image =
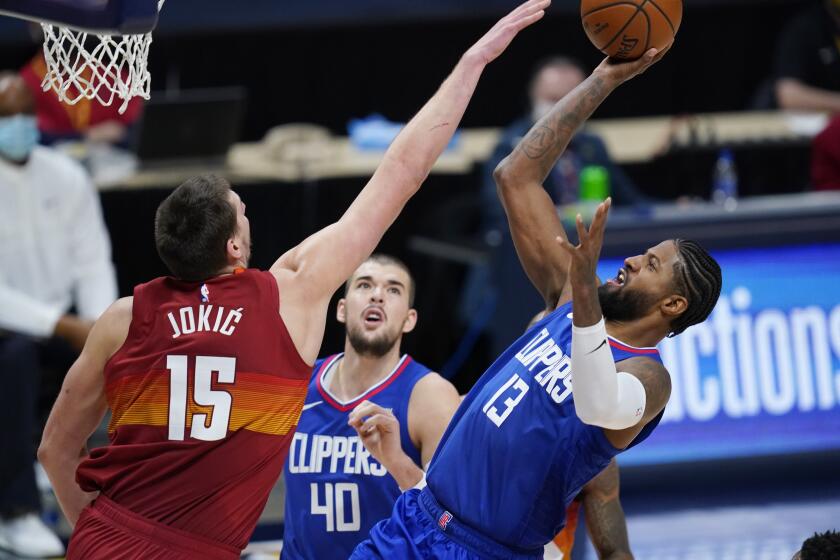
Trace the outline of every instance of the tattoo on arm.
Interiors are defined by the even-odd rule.
[[[541,158],[550,150],[552,146],[556,144],[557,133],[548,126],[544,124],[533,128],[527,135],[524,141],[521,145],[521,148],[527,157],[531,159],[537,159]]]
[[[565,149],[575,132],[603,101],[610,91],[599,76],[592,76],[556,105],[552,112],[533,128],[520,143],[519,147],[526,157],[532,160],[540,160],[541,168],[547,173]]]
[[[586,518],[586,522],[592,542],[600,558],[621,559],[632,559],[624,513],[619,498],[619,475],[617,465],[613,461],[607,468],[586,486],[583,502]]]
[[[660,412],[666,405],[671,393],[671,381],[670,376],[664,366],[658,362],[645,357],[629,358],[621,363],[620,369],[636,376],[642,383],[645,389],[646,397],[646,407],[643,422],[648,422]]]

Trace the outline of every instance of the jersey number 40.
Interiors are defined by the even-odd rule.
[[[360,521],[360,510],[358,486],[356,483],[324,483],[324,503],[320,503],[318,483],[310,483],[311,495],[311,514],[325,516],[327,532],[345,532],[359,531],[361,526]]]

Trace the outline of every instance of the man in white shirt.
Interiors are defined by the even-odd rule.
[[[63,544],[44,525],[37,514],[40,507],[33,466],[35,458],[34,438],[40,430],[36,407],[42,371],[51,364],[56,371],[66,372],[69,363],[60,363],[61,359],[73,361],[73,351],[80,350],[94,321],[118,296],[109,238],[102,217],[97,193],[84,170],[69,158],[51,149],[37,146],[38,133],[34,117],[22,113],[0,114],[0,379],[3,389],[0,393],[0,441],[0,549],[28,558],[63,555]],[[0,74],[0,102],[13,101],[18,93],[6,77]]]

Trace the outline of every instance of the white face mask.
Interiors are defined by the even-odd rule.
[[[538,100],[533,104],[531,114],[532,121],[535,123],[537,122],[549,113],[554,107],[554,103],[547,101]]]
[[[36,117],[18,114],[10,117],[0,117],[0,156],[12,161],[21,162],[26,160],[38,142],[40,135],[37,126]]]

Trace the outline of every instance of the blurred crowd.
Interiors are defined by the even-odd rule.
[[[97,173],[97,159],[133,153],[137,128],[143,119],[143,101],[135,98],[124,113],[90,100],[69,107],[40,86],[46,70],[43,55],[37,54],[22,68],[0,73],[0,252],[4,257],[0,277],[0,372],[4,389],[0,394],[3,445],[0,457],[0,546],[27,556],[61,555],[63,547],[39,516],[41,505],[36,480],[35,449],[46,415],[67,370],[82,346],[94,320],[119,296],[109,238],[92,175]],[[829,115],[827,126],[813,138],[810,173],[812,190],[840,190],[840,0],[820,0],[789,21],[775,43],[773,72],[757,89],[749,109],[821,112]],[[527,88],[530,109],[504,129],[499,142],[483,169],[480,193],[481,235],[489,246],[497,245],[506,226],[491,174],[496,165],[553,105],[582,81],[589,72],[572,57],[558,54],[537,64]],[[612,196],[616,206],[639,206],[656,202],[613,161],[602,138],[585,128],[578,132],[544,185],[554,202],[560,206]],[[462,297],[464,317],[473,317],[494,287],[489,269],[477,266],[469,275]]]

